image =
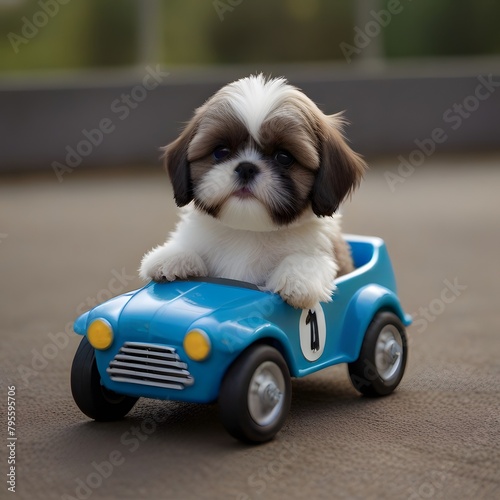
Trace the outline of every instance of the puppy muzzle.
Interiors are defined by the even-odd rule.
[[[260,172],[259,168],[254,164],[250,162],[240,162],[233,171],[237,174],[239,180],[244,186],[249,184]]]

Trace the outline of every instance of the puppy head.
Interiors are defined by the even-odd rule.
[[[165,148],[164,158],[173,186],[176,203],[182,206],[194,201],[196,207],[235,229],[262,231],[274,230],[292,223],[308,210],[319,216],[328,216],[334,213],[343,199],[358,185],[366,166],[363,160],[349,148],[342,134],[343,121],[339,115],[325,116],[309,98],[281,78],[267,80],[261,75],[241,79],[224,87],[199,108],[181,135]]]

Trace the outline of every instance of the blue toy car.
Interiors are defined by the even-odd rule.
[[[397,296],[394,274],[384,241],[373,237],[345,236],[351,247],[356,270],[335,280],[337,288],[331,302],[318,304],[313,310],[297,310],[285,303],[279,295],[261,291],[255,285],[230,280],[209,278],[160,283],[152,282],[140,289],[117,296],[81,315],[74,324],[75,332],[84,336],[74,358],[71,374],[72,394],[81,411],[94,420],[112,420],[124,417],[132,408],[139,397],[206,403],[218,401],[222,423],[231,435],[246,442],[263,442],[273,438],[285,421],[291,403],[291,377],[301,377],[338,363],[347,363],[351,381],[358,391],[367,396],[383,396],[392,392],[402,380],[407,357],[407,341],[405,330],[412,318],[404,313]]]

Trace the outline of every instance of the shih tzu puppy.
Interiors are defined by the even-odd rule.
[[[282,78],[270,79],[258,75],[241,79],[222,88],[195,112],[194,116],[176,140],[164,148],[164,159],[172,183],[176,205],[183,207],[180,221],[166,243],[153,249],[143,257],[140,269],[141,278],[159,281],[198,276],[221,277],[251,282],[266,290],[279,293],[284,300],[296,308],[313,308],[318,302],[331,300],[335,277],[353,270],[349,248],[342,237],[338,215],[334,215],[340,204],[358,184],[367,166],[361,157],[350,149],[342,134],[343,121],[339,114],[327,116],[305,95]]]

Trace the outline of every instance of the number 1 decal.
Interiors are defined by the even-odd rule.
[[[306,319],[306,324],[310,324],[311,344],[311,351],[313,352],[318,351],[320,347],[320,343],[318,330],[317,315],[315,311],[309,310]]]
[[[304,356],[308,361],[315,361],[320,357],[324,350],[326,338],[326,322],[324,313],[320,303],[318,303],[314,308],[302,311],[299,328],[301,349]]]

